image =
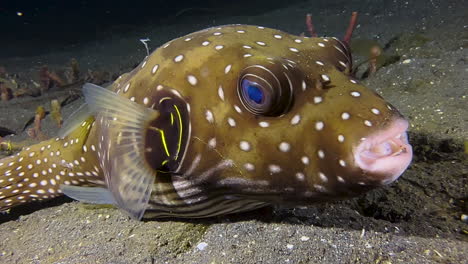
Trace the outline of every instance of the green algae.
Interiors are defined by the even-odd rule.
[[[398,36],[395,40],[392,45],[396,50],[403,50],[405,51],[410,49],[424,46],[427,43],[432,40],[433,39],[431,39],[425,35],[420,33],[416,33],[408,32],[409,33],[404,33]]]

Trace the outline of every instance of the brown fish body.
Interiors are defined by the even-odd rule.
[[[39,144],[21,152],[18,156],[1,160],[0,173],[12,178],[10,186],[0,182],[0,208],[4,210],[21,202],[37,199],[47,199],[61,193],[59,185],[99,186],[107,188],[110,194],[65,187],[66,194],[84,201],[94,201],[89,197],[108,197],[117,205],[138,218],[144,213],[150,217],[178,216],[183,217],[202,217],[248,210],[274,203],[282,203],[295,205],[353,196],[396,179],[408,165],[411,158],[411,149],[406,140],[407,124],[396,110],[377,95],[350,76],[351,56],[347,45],[334,38],[311,38],[294,36],[277,30],[253,26],[232,25],[196,32],[167,43],[150,55],[133,71],[120,77],[111,87],[112,92],[90,86],[85,88],[85,96],[93,114],[63,139]],[[63,153],[53,157],[56,168],[38,167],[24,173],[32,182],[46,182],[53,192],[38,193],[35,186],[18,201],[19,193],[25,190],[26,182],[12,171],[16,165],[24,166],[30,152],[45,145],[42,159],[54,151]],[[47,173],[35,179],[30,177],[32,172],[44,168]],[[53,188],[50,181],[56,175],[64,176],[54,180]],[[16,159],[18,164],[4,167]],[[79,194],[79,190],[84,190],[85,196]],[[20,190],[13,194],[12,189]]]

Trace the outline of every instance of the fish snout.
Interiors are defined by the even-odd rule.
[[[389,184],[397,179],[408,167],[412,159],[412,146],[409,144],[407,135],[408,123],[404,118],[397,118],[390,123],[387,127],[376,132],[362,139],[360,143],[355,147],[354,154],[355,165],[363,170],[369,180],[380,182],[383,186]]]

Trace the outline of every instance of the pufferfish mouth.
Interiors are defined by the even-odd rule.
[[[412,148],[408,141],[407,133],[408,123],[405,119],[398,118],[390,123],[390,125],[385,129],[374,133],[362,140],[360,144],[355,148],[354,155],[355,164],[360,168],[368,175],[376,175],[382,184],[388,184],[396,180],[406,169],[409,165],[412,159]]]

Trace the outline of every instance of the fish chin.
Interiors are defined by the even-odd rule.
[[[363,139],[353,152],[356,166],[363,170],[367,175],[371,175],[385,185],[395,181],[406,169],[409,165],[412,159],[412,148],[408,141],[407,134],[408,122],[403,119],[396,119],[385,129],[377,132]],[[369,179],[373,181],[376,179]]]

